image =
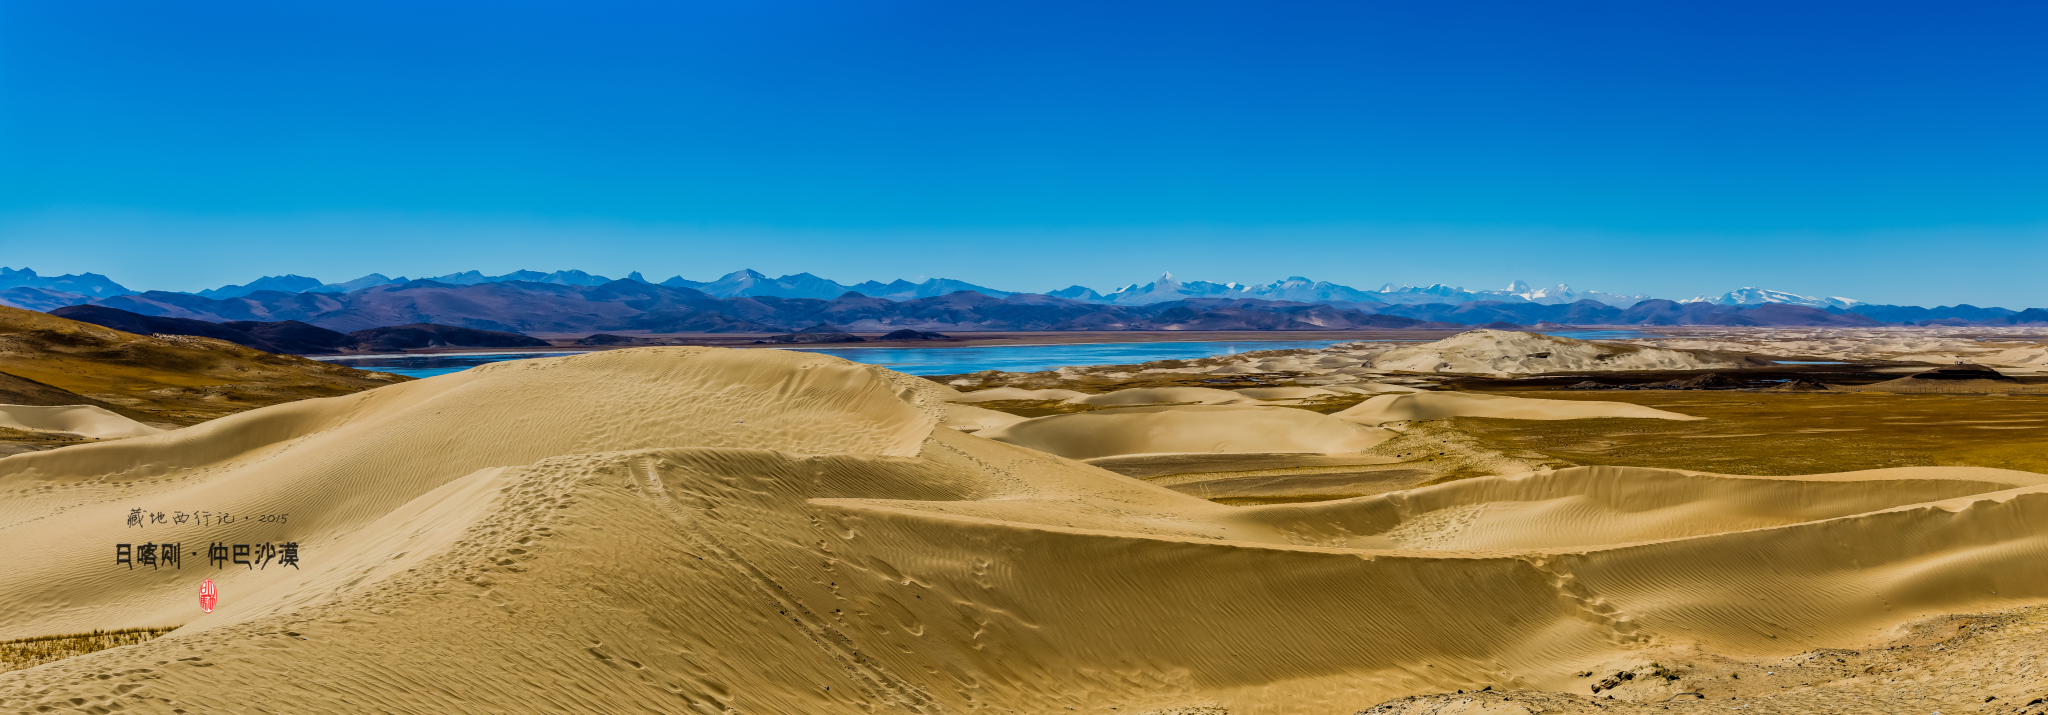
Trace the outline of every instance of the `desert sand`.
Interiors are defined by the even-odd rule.
[[[1631,344],[1679,349],[1740,352],[1793,359],[1855,361],[1891,361],[1945,364],[1961,359],[1978,364],[2006,367],[2048,367],[2048,329],[2035,327],[1985,328],[1692,328],[1670,329],[1668,337],[1622,341]]]
[[[1529,332],[1478,329],[1430,342],[1356,341],[1323,348],[1250,352],[1189,360],[1160,361],[1138,365],[1075,366],[1034,373],[1008,373],[993,371],[946,377],[949,385],[963,390],[973,401],[1046,400],[1047,390],[1066,390],[1094,385],[1132,389],[1209,389],[1170,382],[1201,377],[1243,378],[1284,377],[1292,389],[1319,388],[1349,392],[1394,392],[1419,389],[1415,381],[1440,377],[1481,376],[1509,377],[1561,373],[1732,370],[1771,365],[1769,361],[1747,354],[1746,345],[1722,341],[1679,349],[1612,341],[1587,341]],[[1125,398],[1089,397],[1094,405]],[[1063,399],[1085,397],[1078,392]]]
[[[163,637],[0,675],[0,709],[148,712],[677,712],[848,713],[890,712],[1347,713],[1406,696],[1488,688],[1583,692],[1599,673],[1643,670],[1664,653],[1764,660],[1884,642],[1929,617],[2032,606],[2048,599],[2048,475],[1986,468],[1926,467],[1801,476],[1751,477],[1635,467],[1582,467],[1467,479],[1365,497],[1273,506],[1228,507],[984,434],[1040,425],[1217,417],[1231,424],[1290,409],[1242,405],[1116,408],[1027,420],[973,434],[947,428],[949,389],[819,354],[691,348],[646,348],[497,364],[376,390],[265,407],[169,433],[0,458],[0,540],[16,566],[0,590],[0,639],[97,629],[180,626]],[[300,567],[208,564],[204,544],[296,542]],[[115,567],[114,544],[149,540],[200,548],[180,569]],[[230,524],[127,522],[132,510],[229,512]],[[1467,698],[1459,711],[1416,700],[1401,712],[1535,712]],[[1116,449],[1152,449],[1169,436],[1109,428]],[[219,610],[200,615],[195,592],[202,577],[220,584]],[[1087,430],[1044,429],[1046,442],[1094,439]],[[1343,439],[1295,439],[1348,448]]]
[[[1070,398],[1065,401],[1071,404],[1082,404],[1107,407],[1176,404],[1237,404],[1256,403],[1259,398],[1236,391],[1195,387],[1176,387],[1172,388],[1137,388],[1113,391],[1108,393]],[[1289,397],[1306,397],[1307,388],[1267,388],[1281,390],[1289,390]],[[1326,391],[1312,394],[1331,394]]]
[[[1392,438],[1391,432],[1359,427],[1337,418],[1303,410],[1250,405],[1208,405],[1117,408],[1035,418],[976,433],[981,437],[1022,446],[1073,459],[1171,453],[1356,453]]]
[[[1684,420],[1699,419],[1686,415],[1627,403],[1573,400],[1554,400],[1459,392],[1418,392],[1375,396],[1358,405],[1337,413],[1333,417],[1368,425],[1410,420],[1434,420],[1455,417],[1480,417],[1539,420],[1561,420],[1599,418],[1638,418]]]
[[[160,434],[162,430],[98,407],[89,405],[53,406],[0,405],[0,427],[30,431],[68,433],[96,439],[114,439]]]
[[[968,404],[950,404],[945,407],[945,417],[940,425],[966,432],[973,432],[1007,425],[1022,421],[1027,418],[1003,412],[976,407]]]
[[[1029,390],[1010,387],[1000,387],[964,393],[951,397],[952,401],[963,402],[1008,401],[1013,400],[1028,401],[1073,399],[1087,396],[1086,393],[1070,390],[1055,389],[1039,390]]]
[[[1526,332],[1494,330],[1475,330],[1423,345],[1390,350],[1373,357],[1371,367],[1389,371],[1515,374],[1597,370],[1677,370],[1734,369],[1748,365],[1738,357],[1699,350],[1680,350],[1599,343]]]

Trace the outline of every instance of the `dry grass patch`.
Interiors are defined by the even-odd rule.
[[[170,632],[176,627],[159,628],[138,628],[36,637],[0,642],[0,673],[30,668],[38,665],[111,648],[142,643]]]
[[[1673,468],[1748,475],[1779,476],[1912,466],[1977,466],[2048,473],[2048,396],[1848,394],[1830,393],[1785,394],[1726,391],[1692,392],[1506,392],[1524,397],[1630,402],[1708,419],[1694,422],[1622,419],[1541,421],[1470,418],[1453,418],[1454,428],[1498,449],[1529,451],[1570,463]]]

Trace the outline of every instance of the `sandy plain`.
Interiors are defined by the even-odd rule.
[[[0,709],[169,712],[649,712],[1541,713],[1744,709],[1765,712],[2037,712],[2048,687],[2040,657],[2048,583],[2047,397],[1763,392],[1783,370],[1874,381],[1892,364],[1739,369],[1751,390],[1561,390],[1586,378],[1650,381],[1698,371],[1499,372],[1537,359],[1511,336],[1478,336],[1506,348],[1494,357],[1446,344],[1488,372],[1413,371],[1372,364],[1392,344],[925,381],[816,354],[686,347],[637,349],[507,363],[350,394],[269,406],[165,433],[0,458],[0,541],[22,566],[1,589],[0,640],[123,629],[156,637],[0,674]],[[114,543],[299,543],[299,568],[206,563],[142,570],[106,567]],[[127,523],[132,508],[223,511],[256,517],[223,525]],[[193,598],[199,576],[218,579],[222,607],[199,615]],[[1007,399],[969,402],[975,390],[1014,388]]]

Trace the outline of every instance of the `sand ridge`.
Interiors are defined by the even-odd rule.
[[[1372,427],[1360,427],[1334,417],[1292,408],[1248,405],[1191,405],[1116,408],[1033,418],[976,433],[983,438],[1024,446],[1075,460],[1139,454],[1188,453],[1355,453],[1392,438],[1392,433]]]
[[[89,405],[43,406],[10,405],[0,404],[0,427],[42,432],[68,433],[96,439],[113,439],[160,434],[162,430],[98,407]]]
[[[1667,644],[1772,655],[1867,640],[1915,617],[2048,602],[2048,539],[2030,526],[2048,515],[2048,476],[1994,469],[1936,468],[1791,478],[1752,478],[1644,468],[1581,468],[1465,480],[1358,499],[1234,509],[1044,452],[939,427],[947,395],[885,370],[804,353],[647,348],[495,365],[353,395],[269,407],[169,434],[0,459],[0,537],[24,568],[0,593],[24,608],[0,614],[0,638],[46,629],[186,624],[160,639],[0,675],[0,709],[90,706],[145,712],[212,712],[262,706],[288,712],[921,712],[1224,709],[1233,714],[1350,712],[1401,695],[1490,687],[1576,688],[1578,671]],[[148,531],[178,540],[297,538],[309,546],[301,572],[132,572],[76,566],[104,561],[130,504],[209,503],[239,511],[294,510],[291,527]],[[202,573],[222,581],[222,610],[197,617],[191,590]],[[1315,413],[1253,405],[1138,409]]]
[[[1891,361],[1945,364],[1961,359],[1980,364],[2016,368],[2048,367],[2048,329],[2038,327],[1974,328],[1915,327],[1881,328],[1716,328],[1688,327],[1668,329],[1669,336],[1625,340],[1629,344],[1692,350],[1729,351],[1794,359],[1854,361]]]
[[[968,432],[972,432],[1014,424],[1027,418],[1003,412],[981,408],[968,404],[947,404],[945,408],[945,419],[941,422],[942,426]]]
[[[1705,351],[1666,349],[1592,342],[1528,332],[1477,329],[1431,343],[1386,351],[1372,358],[1371,366],[1383,370],[1436,373],[1536,374],[1554,372],[1601,370],[1677,370],[1734,369],[1749,365],[1739,358]]]
[[[1463,392],[1420,392],[1376,396],[1332,416],[1366,425],[1377,425],[1393,421],[1443,419],[1453,417],[1483,417],[1513,419],[1556,420],[1596,418],[1631,418],[1693,420],[1700,418],[1630,403],[1575,400],[1556,400]]]

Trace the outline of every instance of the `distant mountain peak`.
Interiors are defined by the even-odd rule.
[[[1846,309],[1866,304],[1862,301],[1841,297],[1822,297],[1808,296],[1782,291],[1746,286],[1715,297],[1702,295],[1677,302],[1684,303],[1704,302],[1722,305],[1749,306],[1769,304],[1784,304],[1820,308],[1831,308]]]
[[[102,275],[94,273],[68,274],[57,276],[41,276],[28,267],[17,269],[0,267],[0,290],[15,288],[32,288],[99,298],[135,294],[139,292],[127,288]]]
[[[288,274],[279,276],[264,276],[245,285],[229,285],[214,289],[201,291],[196,295],[216,299],[239,298],[258,291],[268,290],[289,293],[298,293],[322,286],[325,282],[318,279],[294,274]]]

